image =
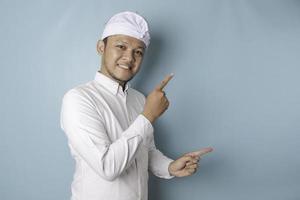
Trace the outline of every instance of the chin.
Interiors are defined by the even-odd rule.
[[[133,77],[134,76],[114,76],[114,80],[115,79],[120,82],[126,82],[130,81]]]

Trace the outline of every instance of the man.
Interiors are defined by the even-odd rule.
[[[161,116],[168,107],[169,103],[163,89],[174,75],[167,76],[146,98],[139,92],[130,87],[128,83],[139,71],[145,52],[150,42],[150,37],[147,23],[144,18],[134,12],[123,12],[113,16],[106,24],[101,40],[97,44],[97,52],[102,55],[101,68],[97,73],[94,80],[74,88],[64,95],[61,116],[61,125],[67,136],[71,152],[76,162],[76,166],[72,188],[72,200],[146,200],[148,195],[148,169],[156,176],[167,179],[174,177],[182,177],[191,175],[196,171],[200,157],[213,149],[207,148],[198,151],[188,153],[174,161],[164,155],[155,147],[152,124]]]

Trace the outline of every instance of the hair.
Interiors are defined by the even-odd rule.
[[[108,38],[109,37],[104,38],[103,41],[106,48],[106,46],[107,42]]]

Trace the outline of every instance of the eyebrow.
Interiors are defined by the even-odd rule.
[[[116,42],[121,42],[126,44],[129,45],[129,43],[125,41],[120,40],[116,40]],[[136,47],[138,48],[142,48],[141,49],[145,50],[145,47],[141,46]]]

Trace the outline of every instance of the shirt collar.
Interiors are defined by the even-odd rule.
[[[114,80],[110,78],[98,71],[97,73],[96,71],[95,79],[94,79],[97,83],[101,84],[104,88],[108,90],[115,95],[119,93],[124,94],[126,95],[127,93],[128,88],[129,90],[130,84],[128,83],[126,83],[124,93],[122,87],[119,83]]]

